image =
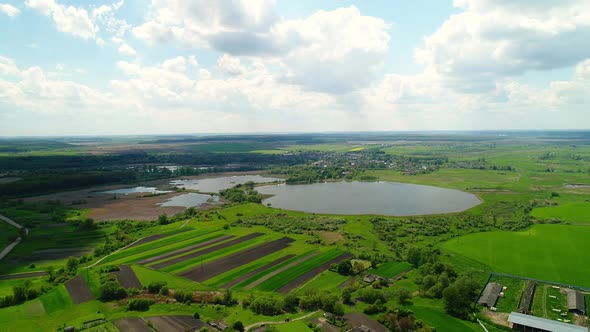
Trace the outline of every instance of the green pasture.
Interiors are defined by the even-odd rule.
[[[536,225],[527,230],[516,232],[501,231],[487,232],[467,235],[455,238],[443,244],[442,247],[455,255],[467,257],[488,266],[489,270],[539,279],[582,286],[590,287],[590,265],[584,263],[590,261],[590,245],[587,240],[590,236],[590,228],[585,226],[579,226],[552,224]]]
[[[309,290],[335,290],[339,292],[339,285],[351,278],[351,276],[344,276],[332,271],[324,271],[303,285],[303,286],[297,290],[302,293]]]
[[[381,277],[390,278],[394,277],[412,268],[412,265],[406,262],[391,261],[382,264],[375,268],[369,270],[366,272],[373,274],[381,276]]]
[[[561,205],[536,208],[531,213],[535,218],[541,220],[554,219],[558,219],[565,221],[579,223],[590,223],[590,202],[573,202]]]

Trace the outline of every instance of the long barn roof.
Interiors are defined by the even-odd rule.
[[[546,319],[514,312],[509,315],[508,321],[515,324],[521,325],[552,332],[589,332],[588,328],[571,324],[564,323],[557,321]]]
[[[503,288],[501,284],[491,282],[487,284],[483,292],[478,301],[479,304],[486,305],[490,307],[494,306],[496,304],[497,300],[498,297]]]

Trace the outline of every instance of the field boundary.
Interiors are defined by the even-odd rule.
[[[502,273],[492,272],[490,276],[490,278],[493,276],[507,277],[510,278],[523,280],[528,281],[533,281],[533,282],[545,284],[559,286],[561,287],[574,289],[581,290],[585,292],[590,292],[590,288],[576,285],[567,284],[551,281],[539,279],[532,278],[521,276]]]
[[[22,241],[22,237],[20,235],[17,239],[5,247],[0,253],[0,260],[1,260],[5,257]],[[25,234],[28,235],[29,231],[28,229],[9,218],[1,214],[0,215],[0,219],[20,230],[20,229],[24,229],[25,230]]]

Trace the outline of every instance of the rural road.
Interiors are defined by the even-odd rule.
[[[12,251],[20,242],[22,237],[18,237],[16,240],[3,249],[0,253],[0,260],[2,259]],[[20,230],[24,228],[26,233],[27,235],[29,231],[21,225],[17,223],[9,218],[5,216],[0,214],[0,219],[13,226]]]
[[[305,315],[298,318],[292,319],[287,322],[286,321],[272,322],[261,322],[255,323],[245,327],[244,330],[247,331],[260,326],[263,325],[275,325],[288,323],[297,321],[305,319],[319,312],[319,310],[318,310]]]

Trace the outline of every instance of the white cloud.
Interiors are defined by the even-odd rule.
[[[19,71],[17,67],[15,62],[12,59],[0,56],[0,76],[2,76],[15,75],[19,73]]]
[[[17,8],[9,4],[6,4],[0,3],[0,12],[1,12],[9,16],[10,17],[14,17],[20,14],[20,10]]]
[[[131,56],[135,56],[137,53],[134,48],[133,48],[126,43],[124,43],[120,45],[118,49],[119,52],[125,55]]]
[[[239,74],[239,55],[254,58],[276,65],[278,77],[286,82],[300,85],[311,91],[319,91],[335,93],[346,93],[367,85],[375,78],[387,55],[390,37],[388,32],[389,26],[383,19],[364,15],[354,6],[328,11],[321,10],[302,20],[287,20],[279,18],[273,1],[217,1],[213,4],[208,1],[163,1],[153,0],[149,16],[143,24],[133,29],[134,36],[151,44],[172,42],[191,47],[209,47],[233,57],[221,59],[220,68],[227,73]]]
[[[542,70],[569,67],[590,56],[590,45],[587,41],[590,31],[590,8],[586,0],[548,1],[468,0],[455,0],[455,5],[465,9],[462,13],[450,16],[433,34],[425,38],[425,45],[416,52],[416,59],[422,64],[435,70],[444,77],[446,85],[456,90],[475,93],[493,90],[497,81],[507,77],[514,77],[533,70]]]
[[[25,3],[28,7],[39,11],[47,16],[51,16],[58,30],[85,39],[94,39],[99,29],[91,20],[86,9],[72,6],[65,6],[57,3],[53,0],[26,0]]]
[[[225,73],[231,75],[239,75],[243,73],[244,69],[242,66],[239,58],[233,57],[225,53],[221,58],[219,58],[217,63],[220,70]]]

